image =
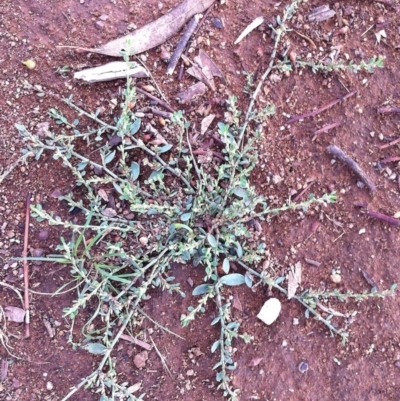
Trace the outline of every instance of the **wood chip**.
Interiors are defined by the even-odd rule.
[[[176,98],[181,104],[188,103],[198,97],[203,95],[206,91],[207,89],[206,85],[202,82],[198,82],[190,87],[186,90],[182,92],[179,93]]]

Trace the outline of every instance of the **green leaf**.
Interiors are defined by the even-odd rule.
[[[236,252],[239,258],[241,258],[243,255],[243,250],[239,242],[237,242],[237,248]]]
[[[140,165],[138,163],[134,162],[132,162],[130,169],[131,175],[131,179],[132,181],[136,181],[138,179],[140,172]]]
[[[194,232],[193,231],[189,226],[182,224],[178,223],[174,223],[173,226],[175,229],[179,229],[181,228],[185,229],[190,232]]]
[[[135,135],[138,131],[141,125],[141,119],[137,118],[133,123],[130,128],[130,131],[131,135]]]
[[[286,279],[284,278],[286,277],[282,276],[278,278],[277,278],[275,282],[275,283],[279,285],[280,284]]]
[[[233,189],[233,193],[237,196],[243,199],[247,199],[248,197],[248,191],[242,188],[238,187],[237,187]]]
[[[212,285],[206,284],[201,284],[194,289],[192,293],[193,296],[203,295],[203,294],[207,293],[207,292],[211,286]]]
[[[245,281],[246,285],[250,288],[252,287],[252,281],[251,277],[247,274],[245,276]]]
[[[218,244],[216,238],[211,234],[207,234],[207,239],[210,245],[215,248]]]
[[[228,259],[226,257],[223,262],[222,268],[225,274],[228,274],[230,270],[230,263]]]
[[[213,325],[217,323],[222,319],[220,318],[222,317],[218,316],[211,322],[211,325]]]
[[[88,343],[85,347],[90,353],[95,354],[103,354],[106,352],[107,348],[107,347],[100,343]]]
[[[181,221],[188,221],[191,217],[192,213],[190,211],[189,213],[185,213],[180,216]]]
[[[220,343],[219,339],[218,341],[214,342],[211,348],[211,352],[214,353],[218,348],[220,344]]]
[[[24,125],[16,123],[15,126],[18,131],[25,131],[25,129],[26,129]]]
[[[104,160],[104,164],[107,164],[113,160],[115,156],[116,152],[115,149],[114,151],[109,153],[105,158]]]
[[[223,284],[225,285],[232,286],[237,286],[242,284],[245,283],[245,278],[242,274],[236,273],[232,273],[234,274],[231,274],[221,277],[219,281]]]
[[[171,144],[167,144],[163,146],[158,148],[157,151],[158,154],[164,153],[168,151],[172,148],[172,145]]]

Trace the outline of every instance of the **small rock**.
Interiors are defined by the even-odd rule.
[[[274,184],[278,184],[283,181],[283,178],[278,175],[274,175],[272,179],[272,180]]]
[[[95,23],[95,27],[100,30],[102,30],[104,27],[104,23],[101,21],[96,21]]]
[[[102,168],[98,166],[94,166],[94,172],[96,176],[102,176],[103,174],[103,170]]]
[[[337,274],[332,274],[330,277],[331,281],[336,284],[342,283],[341,282],[341,275]]]
[[[148,244],[148,238],[146,237],[141,237],[139,240],[142,245],[145,246]]]
[[[224,23],[222,19],[218,18],[212,18],[211,21],[214,27],[218,29],[223,29],[224,27]]]
[[[141,368],[145,367],[147,359],[148,359],[148,355],[147,351],[143,351],[135,356],[134,359],[134,363],[136,367],[140,369]]]
[[[194,376],[194,371],[195,370],[192,369],[188,370],[186,374],[188,375],[186,376]]]
[[[46,387],[48,391],[52,391],[54,388],[54,387],[53,383],[49,381],[49,382],[46,383]]]
[[[43,230],[41,231],[40,231],[38,235],[38,239],[41,241],[46,241],[49,237],[49,231],[47,230]]]
[[[31,252],[32,257],[42,257],[44,253],[44,250],[39,248],[35,249],[34,248]]]
[[[277,319],[280,313],[281,309],[281,302],[276,298],[271,298],[265,302],[258,315],[256,316],[261,320],[265,323],[265,324],[270,325]]]
[[[102,21],[106,21],[108,19],[108,15],[103,14],[98,18]]]
[[[303,361],[299,364],[298,369],[300,373],[304,373],[308,370],[309,366],[307,362]]]
[[[400,368],[400,360],[397,360],[395,363],[395,365],[396,367]]]

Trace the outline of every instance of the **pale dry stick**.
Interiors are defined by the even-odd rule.
[[[320,108],[311,112],[310,112],[295,116],[289,119],[286,123],[289,124],[296,122],[302,119],[315,116],[339,103],[356,94],[357,92],[358,91],[353,91],[339,98],[332,101]]]
[[[166,362],[166,358],[161,353],[158,349],[158,348],[153,340],[151,336],[150,337],[150,338],[154,348],[160,359],[164,368],[168,373],[171,379],[173,378],[170,370]]]
[[[194,30],[193,37],[197,33],[205,21],[208,15],[212,9],[213,7],[213,3],[207,10],[197,26],[195,32]],[[178,76],[178,80],[181,81],[183,75],[184,69],[184,62],[182,62],[180,68]],[[187,46],[184,53],[184,55],[187,55],[188,51],[189,48]]]
[[[26,209],[25,232],[24,237],[23,260],[24,282],[24,295],[25,317],[25,337],[28,338],[30,337],[30,327],[29,304],[29,271],[27,259],[28,245],[29,228],[30,218],[30,199],[32,195],[28,194],[26,200]]]
[[[372,193],[376,192],[377,189],[373,182],[371,181],[361,168],[358,163],[357,163],[349,156],[345,152],[335,145],[327,146],[327,151],[331,154],[336,157],[343,162],[360,177],[361,180],[365,183]]]
[[[283,16],[280,26],[275,29],[275,40],[274,45],[270,59],[267,69],[262,76],[256,88],[251,97],[250,103],[246,113],[244,123],[240,131],[238,144],[241,145],[243,141],[244,135],[252,114],[255,102],[262,87],[266,79],[272,70],[274,66],[277,50],[279,44],[282,37],[286,31],[285,23],[297,7],[297,5],[303,0],[294,0],[290,5],[286,7]]]
[[[187,44],[194,33],[199,23],[200,19],[200,15],[196,14],[189,22],[186,29],[181,38],[174,52],[171,57],[170,61],[167,68],[167,75],[172,75]]]
[[[377,112],[380,114],[395,113],[400,113],[400,108],[396,107],[386,106],[387,107],[378,108]]]
[[[388,216],[379,212],[374,211],[372,210],[368,210],[367,213],[368,216],[379,219],[397,227],[400,227],[400,220],[390,216]]]
[[[302,189],[304,190],[302,191],[294,198],[293,202],[297,202],[308,189],[313,185],[315,181],[311,181],[306,187],[306,188]]]
[[[0,281],[0,286],[3,286],[12,290],[16,293],[19,299],[21,300],[22,306],[24,309],[24,300],[20,292],[15,288],[9,284],[6,283],[2,281]]]
[[[315,136],[316,135],[327,132],[328,131],[336,127],[341,125],[341,122],[338,121],[327,125],[326,125],[320,129],[314,132]]]
[[[310,44],[313,49],[317,49],[317,47],[313,41],[312,39],[301,33],[295,30],[294,31],[295,33],[310,43]]]
[[[397,139],[392,141],[384,145],[382,145],[378,148],[380,149],[381,149],[381,150],[389,147],[394,145],[398,143],[400,143],[400,138]]]
[[[388,157],[381,160],[379,161],[382,163],[386,163],[400,161],[400,156],[395,156],[391,157]]]
[[[27,152],[27,153],[21,156],[13,163],[6,167],[4,171],[0,176],[0,184],[1,184],[15,168],[20,162],[25,162],[27,158],[35,155],[34,152]]]

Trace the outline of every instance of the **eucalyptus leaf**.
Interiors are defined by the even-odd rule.
[[[218,348],[220,344],[220,343],[219,339],[218,341],[215,341],[212,346],[211,348],[211,352],[214,353]]]
[[[168,152],[172,147],[172,145],[171,144],[167,144],[163,146],[158,148],[157,151],[157,153],[161,154],[162,153]]]
[[[245,277],[241,274],[237,273],[233,273],[228,275],[227,275],[220,278],[220,283],[230,286],[237,286],[242,284],[245,283]]]

